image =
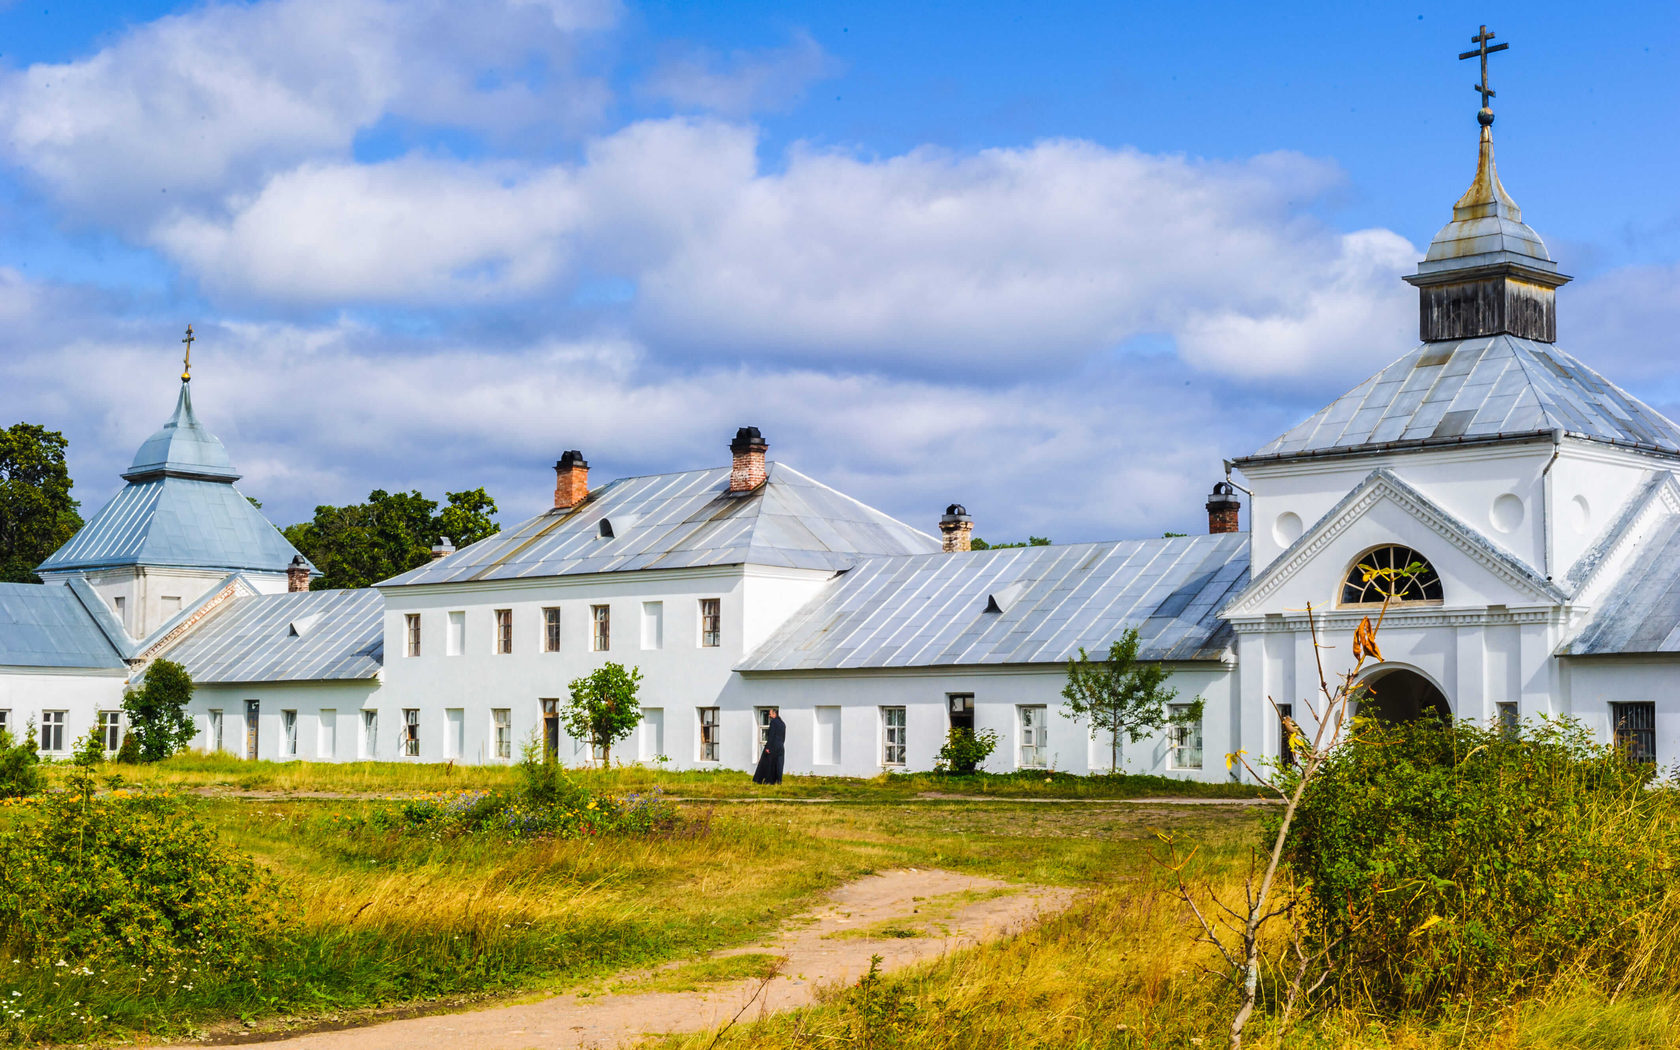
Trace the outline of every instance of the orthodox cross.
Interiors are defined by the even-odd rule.
[[[186,352],[183,361],[184,370],[181,379],[185,382],[190,381],[190,356],[191,344],[196,340],[190,323],[186,330],[186,334],[182,341],[186,346]]]
[[[1496,92],[1488,86],[1487,63],[1488,55],[1507,49],[1509,43],[1501,43],[1490,47],[1487,43],[1495,38],[1495,34],[1489,31],[1486,25],[1481,25],[1479,34],[1471,38],[1472,42],[1479,45],[1477,49],[1461,53],[1458,57],[1462,60],[1479,57],[1481,66],[1481,81],[1472,87],[1482,95],[1482,109],[1491,118],[1491,109],[1489,105],[1489,99],[1496,96]]]

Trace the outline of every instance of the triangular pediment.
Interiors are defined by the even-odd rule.
[[[1664,471],[1656,473],[1628,499],[1617,515],[1573,564],[1564,579],[1565,587],[1578,604],[1594,605],[1617,579],[1629,553],[1666,519],[1680,513],[1680,485],[1673,474]]]
[[[1371,473],[1255,578],[1221,613],[1231,619],[1302,610],[1309,602],[1320,608],[1334,604],[1346,571],[1361,553],[1381,544],[1408,545],[1428,559],[1446,583],[1445,605],[1564,604],[1565,593],[1529,566],[1391,472],[1383,468]]]

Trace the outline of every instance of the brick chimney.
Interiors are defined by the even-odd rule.
[[[739,428],[729,447],[733,457],[729,492],[734,493],[743,493],[755,490],[766,481],[765,453],[768,447],[758,428],[749,426]]]
[[[581,503],[588,496],[588,465],[579,450],[567,450],[555,465],[556,485],[554,496],[554,508],[559,509],[569,509]]]
[[[1217,482],[1205,505],[1208,514],[1209,534],[1234,533],[1240,531],[1239,522],[1240,503],[1237,497],[1234,485],[1227,481]]]
[[[970,551],[971,547],[971,537],[973,529],[973,523],[962,504],[953,504],[948,506],[939,523],[942,539],[942,550],[946,553]]]
[[[431,560],[438,560],[448,556],[454,553],[456,548],[454,547],[449,538],[445,536],[440,538],[439,542],[433,545],[430,552]]]
[[[310,583],[310,568],[301,555],[295,555],[287,569],[288,592],[308,591]]]

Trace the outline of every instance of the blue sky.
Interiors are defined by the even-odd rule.
[[[1680,307],[1680,206],[1672,185],[1680,19],[1671,5],[1488,4],[1473,12],[1456,5],[775,4],[620,4],[607,0],[269,0],[245,4],[21,5],[0,8],[0,362],[7,414],[64,430],[86,510],[106,499],[133,448],[170,410],[180,329],[191,319],[199,333],[194,399],[278,522],[382,488],[489,486],[511,518],[542,509],[559,450],[583,448],[600,478],[721,463],[735,425],[761,425],[776,457],[925,528],[948,501],[964,501],[986,535],[1089,539],[1194,529],[1221,458],[1251,451],[1415,340],[1414,294],[1400,282],[1473,173],[1477,70],[1454,59],[1483,20],[1513,47],[1492,60],[1500,173],[1574,283],[1560,297],[1561,343],[1666,412],[1680,404],[1670,362]]]

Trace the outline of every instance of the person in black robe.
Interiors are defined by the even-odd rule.
[[[779,709],[771,707],[769,721],[766,730],[765,746],[753,776],[754,782],[758,784],[781,784],[783,773],[786,732],[786,725],[779,715]]]

